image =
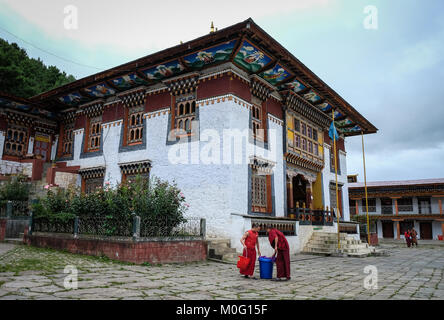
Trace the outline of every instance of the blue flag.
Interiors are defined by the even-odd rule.
[[[333,139],[338,140],[339,137],[336,129],[334,125],[334,123],[332,120],[329,131],[329,136],[333,141]]]

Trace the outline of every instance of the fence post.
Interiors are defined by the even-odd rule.
[[[77,238],[78,236],[79,222],[79,218],[77,215],[74,220],[74,238]]]
[[[201,218],[200,221],[200,234],[203,238],[204,240],[206,237],[206,220],[205,218]]]
[[[37,199],[33,199],[32,201],[31,199],[31,209],[29,213],[30,218],[29,219],[28,234],[31,235],[32,235],[33,229],[33,211],[32,209],[33,205],[38,203],[39,201]]]
[[[136,241],[140,236],[140,216],[133,215],[133,240]]]
[[[12,201],[10,200],[7,201],[6,210],[6,214],[7,218],[11,218],[12,214],[13,207],[12,205]]]
[[[33,227],[32,229],[33,219],[33,212],[31,211],[29,216],[28,229],[28,235],[32,235]]]

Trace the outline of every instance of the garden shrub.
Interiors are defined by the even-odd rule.
[[[103,232],[107,235],[126,235],[131,232],[134,215],[140,216],[142,222],[141,233],[143,228],[148,228],[159,231],[154,234],[150,230],[150,235],[157,236],[168,235],[174,227],[185,221],[184,216],[187,206],[183,195],[175,184],[171,184],[154,177],[148,181],[139,176],[134,181],[121,183],[113,188],[107,182],[103,188],[98,188],[95,192],[88,194],[81,193],[76,189],[49,189],[45,198],[40,199],[39,203],[33,205],[34,219],[48,219],[52,221],[68,221],[77,216],[85,223],[89,223],[91,228],[97,234]]]

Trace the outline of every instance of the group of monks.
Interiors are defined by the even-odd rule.
[[[273,256],[275,259],[277,271],[277,277],[272,280],[277,281],[287,281],[291,279],[290,274],[290,264],[289,245],[286,238],[282,232],[270,226],[267,226],[267,232],[270,244],[274,250]],[[253,277],[256,259],[256,249],[260,257],[261,255],[258,238],[260,227],[258,224],[253,224],[251,229],[246,232],[240,240],[243,246],[243,256],[249,258],[249,264],[245,269],[241,269],[240,272],[245,278],[257,279]]]
[[[413,227],[412,229],[408,229],[404,234],[406,242],[408,247],[413,247],[414,245],[418,246],[417,235],[417,233],[415,229]]]

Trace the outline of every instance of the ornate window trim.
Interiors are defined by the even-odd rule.
[[[87,115],[87,124],[84,130],[82,145],[81,151],[80,158],[87,158],[92,157],[99,156],[103,154],[103,137],[102,133],[103,105],[103,101],[99,101],[82,107],[78,113]]]
[[[27,154],[28,150],[29,136],[29,128],[25,127],[26,126],[19,125],[12,123],[8,123],[8,126],[5,135],[4,148],[3,155],[15,157],[19,158]]]
[[[139,175],[143,177],[145,177],[149,180],[150,173],[151,167],[151,161],[149,160],[146,160],[142,161],[138,161],[126,163],[120,163],[118,164],[120,168],[122,175],[122,182],[127,181],[130,176]]]
[[[250,156],[249,173],[249,214],[256,215],[262,215],[271,216],[275,215],[274,179],[273,169],[276,164],[275,162],[256,156]]]
[[[172,98],[171,107],[168,119],[167,146],[179,142],[189,142],[199,140],[199,110],[197,98],[197,91],[199,80],[199,74],[194,73],[185,77],[172,79],[164,82],[167,86],[171,94]]]
[[[96,188],[100,187],[104,187],[103,186],[105,171],[105,167],[94,167],[92,168],[88,168],[80,169],[79,172],[78,172],[82,179],[82,184],[81,191],[85,193],[89,193],[93,192]]]

